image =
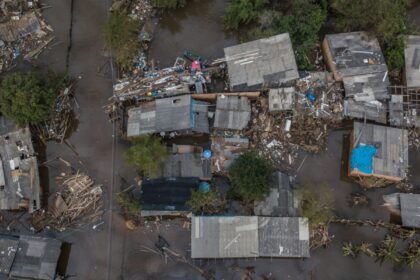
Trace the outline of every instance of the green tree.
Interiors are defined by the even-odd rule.
[[[331,188],[322,184],[315,187],[310,187],[307,185],[300,186],[296,191],[296,196],[299,201],[299,208],[303,216],[307,218],[312,229],[318,225],[322,225],[326,226],[335,216],[333,211],[334,209],[334,197]]]
[[[125,154],[127,162],[131,165],[137,168],[147,177],[154,177],[158,175],[163,163],[166,158],[168,154],[167,148],[162,142],[160,138],[150,135],[140,137],[133,140],[134,144],[127,150]]]
[[[363,30],[373,33],[378,39],[383,50],[389,68],[401,70],[404,64],[404,47],[405,43],[404,39],[406,35],[417,32],[413,24],[408,21],[407,12],[407,6],[410,1],[404,0],[354,0],[350,1],[344,0],[331,0],[331,8],[335,15],[337,31],[342,32],[358,31]]]
[[[397,250],[397,243],[395,239],[390,236],[386,236],[384,240],[381,243],[376,252],[377,259],[380,263],[381,264],[385,261],[390,261],[394,263],[398,263],[401,262],[401,258]]]
[[[262,200],[269,192],[272,176],[273,168],[271,162],[261,156],[254,150],[249,150],[242,154],[234,161],[229,170],[229,175],[231,182],[230,194],[241,199],[246,203],[250,203],[256,200]]]
[[[197,190],[192,190],[191,194],[191,198],[186,203],[188,207],[190,207],[193,212],[199,214],[205,213],[206,214],[213,214],[222,212],[226,206],[226,202],[221,196],[218,191],[214,190],[210,190],[209,192],[204,192]]]
[[[327,12],[318,4],[313,0],[292,0],[290,8],[285,16],[281,17],[275,28],[278,34],[279,33],[289,32],[295,52],[296,61],[300,70],[312,70],[313,68],[312,64],[309,58],[316,45],[319,41],[319,33],[327,18]]]
[[[187,0],[152,0],[152,2],[151,2],[153,7],[164,9],[171,9],[180,8],[185,6],[187,2]]]
[[[36,124],[47,119],[50,115],[53,109],[53,105],[56,97],[57,91],[56,85],[51,86],[44,81],[40,79],[33,73],[15,73],[7,76],[2,80],[0,87],[0,109],[1,113],[13,120],[19,125],[22,126],[29,124]]]
[[[119,12],[112,12],[103,29],[105,42],[106,47],[112,52],[117,63],[122,70],[130,70],[133,66],[133,61],[138,51],[139,45],[138,38],[139,22],[128,17],[125,13]]]
[[[259,13],[263,11],[264,7],[270,2],[267,0],[231,0],[228,5],[225,11],[224,16],[224,22],[226,27],[230,29],[237,29],[243,24],[248,24],[253,22],[257,20]]]

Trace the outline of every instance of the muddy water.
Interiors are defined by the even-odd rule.
[[[223,30],[222,15],[227,2],[226,0],[191,0],[186,7],[165,13],[160,18],[151,47],[150,54],[150,58],[154,58],[162,67],[168,66],[173,64],[176,57],[181,56],[184,50],[192,50],[197,52],[208,59],[215,59],[223,56],[223,48],[229,46],[234,45],[238,42],[233,35],[228,33]]]

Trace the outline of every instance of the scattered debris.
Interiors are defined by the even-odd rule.
[[[360,206],[365,206],[369,204],[369,199],[365,194],[359,193],[351,193],[349,201],[351,206],[355,207]]]
[[[72,127],[74,120],[74,112],[73,110],[76,102],[74,95],[74,87],[72,83],[69,86],[61,90],[61,91],[57,97],[55,103],[54,110],[49,119],[43,123],[38,125],[34,126],[37,131],[37,135],[44,144],[50,140],[54,140],[58,142],[63,143],[68,131]]]
[[[330,236],[328,230],[328,226],[320,225],[319,226],[312,228],[310,232],[310,246],[311,250],[314,250],[321,247],[326,247],[331,243],[333,236]]]
[[[29,1],[19,0],[13,1],[5,0],[0,6],[0,73],[9,69],[14,65],[15,60],[21,57],[27,60],[37,57],[54,39],[53,30],[44,20],[41,14],[41,4],[37,1]]]

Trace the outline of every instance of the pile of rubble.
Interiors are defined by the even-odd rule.
[[[206,84],[211,83],[211,78],[209,74],[202,71],[200,66],[194,66],[194,61],[191,67],[196,69],[190,69],[187,61],[182,58],[177,58],[173,67],[170,67],[159,70],[146,71],[141,74],[132,76],[119,80],[114,86],[114,93],[117,100],[122,101],[131,99],[142,100],[149,98],[166,97],[183,93],[188,93],[192,91],[201,93],[205,91]]]
[[[420,148],[420,128],[410,128],[408,131],[408,135],[409,147],[412,147],[418,149]]]
[[[323,150],[326,146],[328,131],[331,121],[328,119],[323,119],[305,115],[298,115],[294,116],[290,113],[283,113],[279,115],[273,115],[268,112],[267,98],[263,97],[253,104],[252,111],[253,116],[252,119],[251,128],[244,134],[250,137],[252,147],[257,149],[274,163],[275,167],[285,170],[291,170],[295,166],[300,150],[313,153],[317,153]]]
[[[114,0],[112,5],[110,9],[112,11],[122,12],[122,11],[127,13],[131,18],[135,20],[139,20],[143,24],[150,16],[152,12],[153,8],[149,0]]]
[[[28,60],[39,55],[54,38],[52,28],[45,23],[40,12],[41,7],[37,0],[5,0],[0,2],[0,72],[5,71],[14,65],[16,59],[21,57]]]
[[[102,190],[101,185],[96,184],[92,178],[85,174],[77,172],[75,174],[65,175],[58,177],[57,180],[61,190],[55,194],[52,202],[47,212],[40,213],[38,216],[33,217],[33,223],[35,228],[41,229],[47,227],[53,228],[54,230],[63,231],[69,228],[77,228],[87,224],[92,224],[99,221],[101,218],[103,213],[102,202]]]
[[[295,108],[296,112],[295,115],[305,115],[318,118],[328,119],[335,122],[338,122],[342,120],[343,105],[343,89],[341,84],[334,82],[332,75],[327,72],[311,72],[305,77],[297,80],[295,87],[297,95]]]
[[[43,143],[45,143],[50,140],[54,140],[61,143],[63,142],[69,130],[72,126],[74,119],[74,112],[73,110],[75,105],[74,90],[73,84],[70,84],[69,86],[60,91],[60,92],[56,99],[53,113],[48,120],[33,127],[38,131],[37,135]]]

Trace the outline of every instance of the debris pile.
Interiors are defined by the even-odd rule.
[[[15,60],[20,57],[24,59],[30,59],[39,55],[54,38],[52,34],[53,30],[44,20],[40,12],[41,7],[38,1],[16,0],[4,0],[0,6],[0,72],[5,71],[13,66]]]
[[[114,86],[114,94],[117,100],[122,101],[131,99],[140,100],[163,97],[167,97],[183,93],[188,93],[193,92],[202,93],[205,91],[206,85],[211,82],[211,78],[208,72],[201,69],[193,69],[188,65],[187,61],[182,58],[178,58],[173,66],[158,70],[145,71],[144,73],[124,78],[118,81]]]
[[[268,103],[267,98],[263,97],[253,104],[252,111],[252,118],[251,128],[243,134],[250,137],[252,147],[258,149],[264,155],[271,159],[276,167],[286,171],[292,169],[295,164],[300,150],[313,153],[317,153],[324,149],[326,145],[328,135],[328,131],[331,121],[328,119],[317,118],[303,114],[293,116],[291,112],[284,112],[277,115],[273,115],[268,112]]]
[[[33,224],[35,228],[41,229],[45,227],[50,227],[59,231],[63,231],[69,228],[77,228],[87,224],[92,224],[100,220],[103,213],[102,204],[102,190],[101,185],[96,184],[92,178],[85,174],[78,172],[74,174],[61,176],[56,179],[61,189],[60,192],[55,193],[51,204],[49,207],[48,212],[44,212],[37,216],[33,217]]]
[[[420,148],[420,128],[412,128],[408,129],[408,141],[409,147],[415,148],[418,149]]]
[[[298,80],[297,81],[295,87],[297,93],[296,102],[295,114],[311,116],[317,118],[322,118],[337,122],[342,120],[343,104],[343,88],[339,83],[335,83],[330,73],[324,72],[312,72],[307,76]]]
[[[318,226],[313,228],[310,232],[310,248],[313,250],[322,247],[326,247],[330,244],[332,240],[332,236],[330,236],[328,230],[328,226],[320,225]]]
[[[37,134],[41,141],[45,143],[50,140],[54,140],[61,143],[63,142],[69,129],[71,127],[74,120],[74,111],[73,111],[75,104],[74,91],[73,84],[70,84],[70,86],[62,89],[56,99],[53,113],[48,120],[43,123],[36,126],[35,127],[38,132]]]

